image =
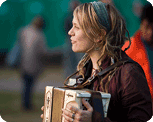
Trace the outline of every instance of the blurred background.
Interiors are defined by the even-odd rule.
[[[12,122],[41,122],[40,114],[42,113],[40,109],[44,102],[44,96],[45,86],[63,86],[63,82],[67,75],[71,74],[72,70],[76,70],[76,66],[83,54],[76,55],[77,59],[73,58],[69,60],[71,62],[76,62],[68,73],[68,69],[69,69],[65,63],[66,61],[68,63],[68,58],[75,55],[70,50],[71,45],[69,43],[67,32],[71,26],[72,11],[78,4],[88,2],[94,2],[91,0],[80,0],[76,3],[72,3],[76,0],[7,0],[1,5],[0,10],[0,114],[5,121]],[[21,69],[19,65],[8,65],[8,55],[13,49],[18,38],[17,34],[20,29],[21,28],[28,25],[36,15],[42,15],[45,21],[45,27],[43,30],[45,36],[46,46],[47,53],[46,54],[45,61],[42,61],[44,65],[43,72],[38,76],[37,80],[34,85],[33,95],[32,100],[33,105],[32,109],[28,110],[24,110],[22,107],[22,85]],[[112,0],[114,5],[118,9],[125,20],[131,37],[138,29],[140,25],[140,21],[139,17],[141,12],[141,6],[145,4],[146,0]]]

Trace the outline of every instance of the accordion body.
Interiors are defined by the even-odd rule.
[[[50,86],[46,86],[45,89],[44,107],[44,115],[43,122],[64,122],[64,117],[62,117],[62,111],[63,107],[65,109],[67,105],[67,104],[71,103],[74,106],[80,109],[85,109],[85,108],[82,103],[82,98],[83,98],[90,103],[90,101],[89,101],[91,96],[90,91],[92,90],[87,89],[75,90],[66,88],[62,88]],[[108,116],[107,115],[107,111],[111,95],[108,93],[100,92],[102,96],[103,108],[104,113],[104,117]]]

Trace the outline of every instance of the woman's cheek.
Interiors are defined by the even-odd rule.
[[[73,44],[72,46],[72,50],[75,52],[77,52],[78,49],[77,48],[76,44]]]

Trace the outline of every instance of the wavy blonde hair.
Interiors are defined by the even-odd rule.
[[[98,44],[101,49],[101,55],[97,63],[99,67],[99,70],[102,70],[100,66],[99,62],[102,61],[105,56],[106,55],[107,55],[117,61],[120,59],[121,59],[121,49],[125,41],[126,40],[128,39],[130,43],[131,45],[130,37],[128,32],[126,28],[126,25],[124,20],[119,13],[115,8],[113,5],[108,4],[107,3],[105,7],[106,7],[109,17],[110,21],[111,29],[108,33],[107,30],[107,29],[99,23],[97,14],[96,13],[91,3],[86,3],[79,5],[74,11],[74,16],[76,16],[80,25],[84,32],[88,37],[91,41],[96,37],[98,37],[100,34],[103,38],[102,41],[99,43]],[[83,68],[86,63],[90,58],[87,52],[78,64],[77,69],[79,71],[79,75],[82,75],[84,78],[84,70]],[[128,34],[128,38],[126,36],[126,31]],[[107,32],[105,36],[104,30]],[[108,73],[110,74],[114,74],[113,71],[112,73]],[[128,46],[127,50],[129,48]],[[103,78],[101,81],[102,82]],[[116,71],[115,69],[114,71]],[[107,83],[106,85],[108,85]]]

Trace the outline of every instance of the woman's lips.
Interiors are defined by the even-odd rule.
[[[71,40],[72,45],[73,44],[77,42],[76,41]]]

